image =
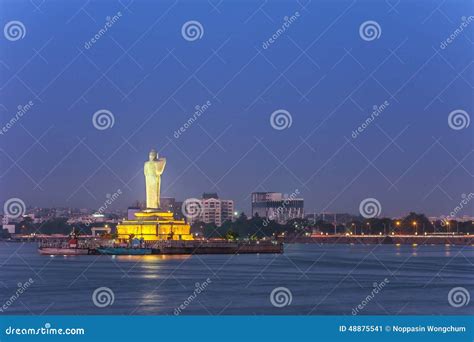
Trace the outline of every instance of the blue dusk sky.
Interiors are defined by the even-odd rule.
[[[19,197],[30,207],[100,207],[108,195],[120,189],[122,194],[112,207],[119,210],[145,198],[143,164],[151,147],[167,158],[161,194],[181,200],[214,191],[222,198],[234,200],[237,209],[249,212],[251,191],[272,191],[290,194],[297,190],[305,200],[305,212],[358,212],[362,200],[375,197],[381,204],[383,216],[398,216],[414,210],[432,216],[449,214],[465,194],[473,192],[473,86],[474,3],[470,1],[233,1],[0,1],[1,34],[0,39],[0,202]],[[460,215],[473,215],[474,206],[472,202]]]

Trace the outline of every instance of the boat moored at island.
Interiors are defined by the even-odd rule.
[[[39,245],[38,252],[43,255],[148,255],[152,254],[159,255],[169,255],[218,254],[279,254],[284,252],[283,243],[272,240],[248,241],[231,241],[223,240],[219,241],[207,240],[180,241],[172,240],[168,240],[151,243],[144,243],[140,245],[127,244],[121,243],[116,245],[114,240],[82,238],[77,240],[77,244],[72,246],[65,241],[41,241]]]
[[[74,236],[68,240],[54,240],[56,241],[45,240],[40,242],[38,250],[39,254],[44,255],[84,255],[95,254],[94,250],[90,248],[87,244],[80,244],[78,239]]]
[[[90,250],[87,248],[78,248],[58,247],[59,248],[53,247],[39,247],[38,250],[39,254],[44,255],[85,255],[94,254],[92,250]]]

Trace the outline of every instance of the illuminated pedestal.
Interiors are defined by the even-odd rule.
[[[193,240],[193,237],[190,232],[190,226],[183,220],[176,220],[171,212],[164,212],[157,210],[147,210],[135,213],[136,220],[125,220],[117,225],[117,233],[119,239],[129,239],[133,234],[133,238],[143,239],[147,241],[168,240]]]

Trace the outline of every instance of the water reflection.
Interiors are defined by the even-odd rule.
[[[185,260],[189,259],[192,255],[119,255],[115,255],[111,258],[117,260],[117,261],[128,262],[134,262],[153,263],[158,261],[179,260]]]
[[[2,281],[13,289],[18,282],[24,282],[32,276],[31,269],[40,270],[41,277],[47,280],[47,289],[39,282],[28,289],[8,310],[8,314],[32,314],[28,310],[40,312],[49,306],[48,314],[75,314],[154,315],[158,314],[173,315],[175,309],[194,293],[195,283],[201,283],[209,276],[213,284],[190,305],[186,307],[185,314],[208,315],[207,307],[215,314],[225,308],[224,314],[238,315],[257,314],[281,314],[267,299],[272,288],[283,281],[298,301],[298,305],[288,305],[283,314],[296,315],[306,314],[314,309],[315,302],[321,302],[317,314],[342,315],[350,313],[368,294],[367,289],[362,289],[347,274],[362,282],[380,281],[387,272],[387,268],[397,276],[376,300],[380,305],[369,305],[364,308],[364,314],[373,315],[386,314],[382,307],[407,315],[432,315],[434,310],[440,314],[453,314],[453,307],[447,304],[446,295],[440,295],[439,288],[468,287],[472,282],[472,266],[469,261],[474,257],[474,247],[469,246],[419,245],[415,248],[411,244],[391,245],[339,245],[289,244],[282,255],[277,258],[273,255],[201,255],[192,257],[184,255],[106,256],[45,257],[38,254],[36,244],[25,244],[20,254],[16,254],[19,245],[0,245],[0,260],[5,260],[5,266],[0,268],[0,290]],[[103,286],[111,288],[115,294],[115,303],[104,310],[99,310],[91,301],[92,290]],[[332,284],[339,284],[344,290],[343,297],[331,295]],[[472,315],[472,305],[456,308],[456,313]],[[0,294],[0,299],[4,302],[13,294],[5,289]],[[308,277],[302,277],[299,270],[309,270]],[[405,284],[410,284],[410,288],[404,288]]]
[[[144,306],[144,307],[149,306],[154,306],[155,308],[164,301],[164,296],[159,294],[155,292],[151,293],[141,293],[139,297],[139,303],[137,307],[138,308]]]

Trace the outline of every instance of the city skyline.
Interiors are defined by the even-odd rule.
[[[192,18],[180,11],[180,4],[165,1],[156,6],[169,15],[163,19],[149,15],[143,3],[132,6],[93,4],[84,7],[85,15],[72,3],[59,8],[47,4],[63,27],[59,33],[55,24],[33,6],[3,6],[2,23],[18,17],[25,26],[25,38],[16,41],[2,40],[2,83],[0,176],[1,202],[17,197],[32,207],[100,207],[107,195],[121,189],[123,193],[113,205],[122,209],[145,197],[145,184],[140,168],[151,146],[170,161],[163,175],[163,196],[184,199],[207,192],[218,192],[221,197],[233,199],[237,209],[250,213],[250,193],[257,191],[275,191],[289,194],[298,189],[305,200],[305,211],[358,213],[361,200],[375,197],[381,204],[381,216],[397,217],[413,210],[431,216],[447,215],[472,189],[473,142],[471,125],[455,130],[449,124],[450,112],[463,111],[472,116],[472,60],[463,52],[473,39],[468,5],[444,4],[438,12],[425,3],[404,12],[403,26],[398,19],[402,16],[383,3],[368,7],[351,1],[326,4],[323,17],[314,3],[279,3],[266,5],[263,12],[256,7],[223,3],[217,12],[212,6],[196,7]],[[195,18],[202,26],[202,38],[190,41],[181,33],[185,23]],[[380,37],[365,39],[359,28],[370,19],[380,26]],[[469,25],[449,43],[445,42],[464,21]],[[105,128],[93,124],[96,117],[108,118]],[[8,126],[21,104],[19,119]],[[463,214],[473,213],[474,203],[470,203]],[[107,32],[92,40],[108,22]],[[278,126],[275,117],[282,119],[283,126]],[[286,23],[285,32],[275,34]],[[321,22],[321,31],[313,26]]]
[[[112,215],[121,214],[126,216],[127,211],[134,208],[146,208],[146,200],[140,201],[137,200],[125,207],[118,207],[114,205],[107,206],[106,210],[102,210],[105,204],[98,208],[88,207],[50,207],[28,206],[25,204],[23,216],[27,216],[39,210],[54,211],[59,211],[60,215],[67,216],[64,211],[69,210],[73,214],[78,214],[83,215],[87,214]],[[462,221],[469,220],[474,220],[474,216],[466,210],[467,206],[461,202],[450,212],[442,215],[434,215],[429,213],[421,212],[409,211],[400,215],[393,216],[378,214],[374,216],[375,219],[380,218],[387,218],[396,220],[409,215],[411,213],[423,215],[429,219],[445,220],[446,219]],[[341,216],[345,216],[358,217],[362,219],[367,219],[361,211],[355,212],[337,212],[329,211],[319,212],[312,210],[306,210],[303,206],[304,212],[304,218],[311,219],[315,216],[320,217],[328,216],[326,221],[330,222],[334,221],[334,215]],[[176,204],[180,204],[179,213],[181,215],[186,216],[182,211],[181,205],[187,200],[197,200],[193,197],[182,200],[172,197],[161,197],[161,201],[171,201]],[[248,217],[252,217],[252,209],[248,212],[234,208],[233,215],[235,217],[244,214]],[[464,201],[469,204],[472,198],[474,198],[474,193],[470,193],[464,197]],[[3,213],[0,216],[8,217],[13,214]],[[21,218],[10,217],[10,219],[18,220]],[[109,193],[105,198],[110,199]],[[304,201],[304,197],[297,200]],[[230,198],[228,201],[234,202]],[[173,207],[174,211],[178,209]],[[167,205],[162,208],[166,209]]]

